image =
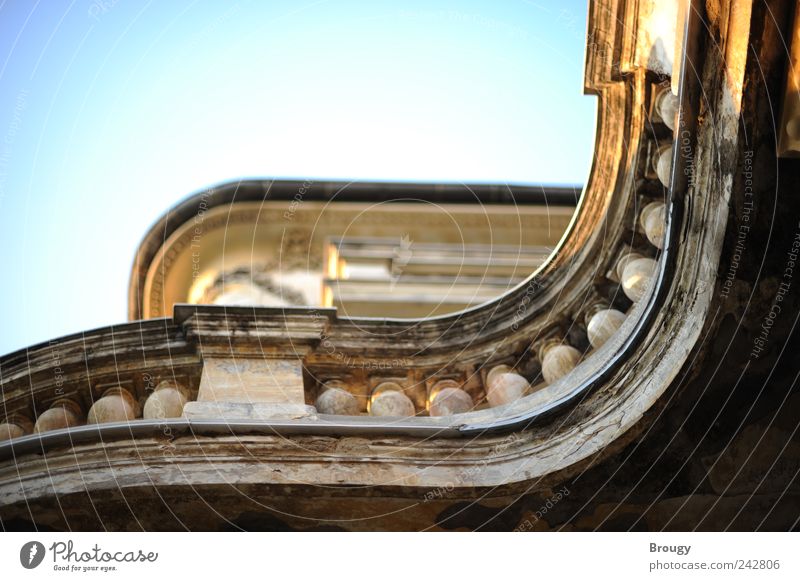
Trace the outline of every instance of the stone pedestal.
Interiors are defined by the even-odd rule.
[[[314,407],[305,404],[305,400],[301,360],[234,358],[204,358],[204,364],[197,401],[187,403],[184,407],[183,415],[188,418],[263,419],[288,419],[313,416],[317,413]]]
[[[257,313],[251,308],[176,305],[175,318],[183,323],[187,337],[195,342],[203,360],[203,367],[197,401],[185,403],[182,416],[192,419],[209,419],[230,421],[316,418],[316,408],[306,404],[303,376],[303,357],[320,341],[333,310],[325,309],[259,309]]]

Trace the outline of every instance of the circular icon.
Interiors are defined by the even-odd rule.
[[[42,543],[35,541],[24,543],[20,551],[20,561],[23,567],[27,569],[33,569],[40,565],[44,558],[45,554],[45,548]]]

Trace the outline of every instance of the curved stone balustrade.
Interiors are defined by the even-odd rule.
[[[602,2],[592,13],[590,32],[594,46],[604,49],[587,53],[585,89],[598,96],[598,123],[594,166],[573,225],[547,263],[526,281],[495,300],[458,314],[411,322],[380,318],[352,320],[322,309],[175,308],[171,318],[131,323],[58,341],[66,350],[60,361],[69,378],[64,390],[77,401],[90,402],[96,379],[113,380],[118,354],[127,357],[125,383],[143,397],[140,374],[146,370],[160,376],[176,364],[198,385],[211,366],[222,369],[235,363],[229,375],[260,379],[256,367],[280,371],[282,381],[296,388],[296,402],[318,385],[304,386],[303,366],[313,378],[351,375],[372,416],[401,418],[396,421],[354,418],[299,419],[246,416],[240,427],[282,470],[260,470],[264,483],[277,486],[350,484],[340,494],[386,483],[383,475],[390,474],[402,493],[420,499],[413,486],[501,487],[511,495],[542,482],[557,482],[610,455],[629,433],[648,427],[656,414],[647,413],[673,386],[674,371],[703,354],[702,335],[716,329],[710,321],[722,250],[735,224],[728,214],[738,187],[740,114],[756,118],[753,101],[731,102],[744,85],[732,72],[752,67],[743,56],[736,66],[722,66],[736,51],[718,52],[714,42],[688,43],[709,48],[692,62],[703,75],[685,75],[680,108],[652,82],[652,73],[636,65],[639,42],[622,42],[621,25],[636,31],[636,3]],[[55,428],[45,417],[56,415],[62,427],[81,423],[66,407],[40,412],[54,394],[53,354],[46,345],[3,358],[2,391],[11,408],[37,418],[37,432]],[[204,486],[216,472],[204,462],[194,462],[210,446],[239,450],[241,443],[225,420],[197,422],[185,418],[177,422],[189,433],[204,430],[204,442],[190,436],[178,443],[197,483]],[[458,378],[480,405],[451,419],[423,417],[425,381],[438,374]],[[181,205],[168,222],[190,223],[197,216],[198,204],[231,205],[240,184],[232,184]],[[165,231],[166,221],[155,228],[133,272],[142,291],[153,257],[171,258],[162,244],[175,230]],[[730,33],[721,34],[713,18],[697,30],[726,49],[730,38],[749,38],[747,17],[730,21]],[[117,439],[108,449],[120,466],[130,466],[130,454],[140,443],[106,425]],[[658,183],[668,186],[673,176],[675,189],[663,197],[668,205],[635,216],[639,199],[652,199]],[[325,399],[351,399],[331,385],[316,398],[322,413],[355,410]],[[665,131],[669,126],[685,128],[691,157],[674,155]],[[589,343],[597,350],[583,357],[577,340],[553,332],[585,324]],[[533,391],[528,378],[538,361],[545,380],[570,389]],[[58,433],[42,436],[58,460],[75,453]],[[658,279],[664,286],[647,292],[658,266],[655,250],[638,235],[638,220],[648,241],[655,247],[668,275]],[[533,356],[529,345],[539,337],[559,336],[561,345]],[[586,299],[596,293],[614,306],[587,317]],[[151,443],[153,462],[166,471],[160,439],[142,436]],[[608,338],[629,328],[637,334],[612,351]],[[670,234],[683,233],[663,249],[665,216],[669,215]],[[483,382],[476,378],[489,361],[511,362],[492,369]],[[11,495],[21,488],[8,471],[4,493]],[[272,186],[269,180],[251,186],[259,197]],[[25,441],[19,447],[38,454],[45,446]],[[759,146],[753,155],[765,168],[770,160]],[[125,480],[143,488],[150,485],[130,472]],[[80,479],[64,470],[62,485],[71,486]],[[645,340],[652,329],[674,341]],[[16,436],[25,429],[7,419],[8,433]],[[433,396],[428,406],[435,407],[449,386]],[[484,409],[482,395],[492,407],[509,404],[506,410]],[[121,417],[131,418],[125,401],[120,402]],[[676,268],[702,259],[702,268]],[[397,377],[388,390],[380,377]],[[618,290],[635,303],[622,315],[627,303]],[[137,434],[144,434],[150,426],[137,424]],[[151,292],[161,298],[164,289],[156,285]],[[695,170],[688,187],[687,164]],[[646,112],[656,110],[659,118],[646,119]],[[699,99],[708,99],[711,106],[699,107]],[[322,445],[336,454],[319,454]],[[250,358],[238,368],[240,354]],[[432,468],[420,477],[420,465]],[[680,126],[671,113],[679,109]],[[143,294],[132,292],[133,304]],[[517,439],[504,439],[512,429]],[[79,428],[88,440],[91,430]]]
[[[146,400],[143,410],[143,419],[155,419],[178,418],[183,414],[183,409],[188,400],[188,390],[177,382],[173,380],[164,380],[157,385],[154,391]]]
[[[138,412],[138,405],[132,394],[127,390],[121,387],[112,387],[104,392],[101,398],[94,403],[87,414],[87,424],[94,424],[129,421],[136,419]]]
[[[636,303],[644,297],[657,267],[656,261],[646,255],[647,249],[630,249],[613,265],[624,295]],[[533,391],[528,380],[507,364],[491,367],[484,380],[484,393],[489,407],[496,407],[517,401]],[[437,382],[428,394],[427,407],[431,417],[465,414],[477,409],[472,397],[458,382],[449,379]],[[179,418],[189,398],[188,389],[173,381],[162,381],[145,401],[142,416],[144,420]],[[138,402],[130,392],[120,387],[105,392],[88,412],[87,423],[102,423],[134,420],[139,414]],[[407,417],[418,415],[416,405],[399,384],[392,382],[382,382],[368,398],[367,413],[372,416]],[[576,319],[568,325],[572,329],[579,322],[586,325],[586,336],[590,345],[597,350],[621,327],[628,315],[611,307],[594,310],[590,315],[575,314]],[[355,416],[362,414],[364,407],[340,380],[326,381],[315,401],[316,408],[322,415]],[[582,356],[579,350],[569,344],[551,344],[537,354],[545,386],[567,375],[576,367]],[[648,241],[659,249],[663,249],[667,205],[659,201],[646,204],[637,218]],[[72,407],[69,413],[59,406],[42,414],[49,429],[79,425],[81,411]],[[668,90],[657,94],[654,110],[669,127],[676,112],[676,99]],[[662,144],[654,158],[659,181],[668,185],[671,167],[672,149],[671,144]],[[26,434],[23,426],[8,421],[1,429],[10,439]],[[519,364],[524,364],[530,356],[523,353],[514,355]]]
[[[42,413],[37,419],[34,428],[34,433],[39,433],[83,425],[82,411],[79,405],[74,401],[67,399],[59,399],[54,402],[49,409]]]
[[[505,373],[511,373],[514,371],[512,367],[508,365],[504,364],[500,364],[491,367],[486,375],[486,385],[488,389],[491,385],[495,376]]]
[[[638,221],[636,200],[653,195],[655,183],[647,156],[666,136],[662,126],[654,137],[644,115],[653,109],[655,87],[640,69],[611,74],[613,67],[604,56],[590,55],[587,61],[587,88],[599,95],[597,161],[573,225],[546,265],[529,279],[496,300],[454,316],[407,322],[390,319],[349,320],[325,309],[222,308],[177,306],[171,319],[130,323],[126,354],[140,355],[145,338],[149,372],[162,376],[170,365],[181,365],[196,389],[209,369],[224,370],[235,379],[244,374],[272,397],[284,395],[263,377],[280,371],[280,386],[291,385],[295,401],[314,397],[319,381],[306,385],[307,377],[349,377],[347,388],[326,384],[316,398],[318,412],[343,418],[321,421],[304,417],[291,426],[287,440],[320,433],[342,439],[378,437],[389,454],[403,448],[411,459],[405,464],[381,458],[400,473],[411,474],[440,453],[451,453],[463,443],[445,450],[438,439],[420,453],[408,444],[408,436],[469,436],[504,469],[497,479],[531,478],[571,468],[629,430],[662,393],[657,380],[626,375],[634,363],[654,374],[661,364],[673,369],[684,361],[695,337],[676,318],[657,319],[665,293],[651,293],[652,302],[642,301],[657,267],[655,253],[630,226]],[[72,378],[66,389],[80,401],[89,401],[88,382],[80,373],[88,360],[102,369],[91,376],[110,380],[121,328],[113,329],[114,349],[106,331],[89,334],[73,347]],[[588,342],[596,349],[636,317],[691,339],[651,354],[649,344],[633,339],[612,356],[590,351],[581,362],[583,346],[571,333],[585,323]],[[580,410],[564,427],[556,423],[531,429],[499,459],[489,438],[504,430],[527,428],[572,405]],[[24,402],[26,359],[19,355],[4,367],[4,388],[10,384],[16,408],[34,417],[45,396]],[[700,228],[695,221],[717,203],[706,187],[690,200],[694,211],[675,220],[691,220],[688,237],[695,255],[720,239],[718,233],[695,237]],[[620,289],[635,303],[626,315],[612,308],[586,316],[587,297],[598,294],[621,309],[628,303],[611,298]],[[697,300],[688,305],[683,301],[696,289],[679,273],[664,283],[685,286],[669,298],[671,310],[704,308]],[[256,421],[271,438],[296,418],[283,416],[271,426],[274,416],[245,416],[243,428],[252,435]],[[574,373],[573,395],[568,401],[559,390],[529,384],[539,363],[547,385]],[[651,207],[642,223],[647,239],[659,249],[664,237],[656,222],[668,213]],[[128,398],[117,393],[117,405],[107,415],[92,409],[93,422],[110,417],[132,419]],[[655,163],[659,181],[669,185],[672,149],[663,145]],[[374,458],[364,458],[362,444],[358,457],[342,445],[341,457],[356,458],[365,467],[358,481],[370,483],[375,471]],[[460,379],[430,395],[423,392],[427,381],[438,374]],[[534,355],[529,347],[537,337],[564,336],[564,341]],[[352,402],[367,400],[369,416],[402,418],[388,422],[343,417],[364,412]],[[341,477],[340,473],[319,469],[301,475],[309,480]],[[599,434],[583,447],[576,446],[569,433]],[[470,476],[470,482],[489,482],[502,471],[494,470]],[[480,453],[470,450],[458,460],[462,472]],[[665,102],[655,105],[667,126],[671,104]],[[183,423],[210,431],[208,418],[196,426],[186,414]],[[136,396],[144,397],[139,377],[123,378],[137,386]],[[452,483],[452,473],[443,469],[433,477]],[[660,255],[683,252],[684,239]],[[553,442],[541,442],[541,434],[553,427]],[[171,390],[153,391],[153,406]],[[482,370],[492,361],[500,362],[480,381]],[[430,416],[443,416],[435,421],[423,417],[427,394]],[[43,363],[36,370],[40,377],[53,375]],[[625,391],[628,399],[609,397],[610,390]],[[130,375],[142,374],[146,366],[140,363]],[[483,397],[491,408],[509,404],[505,410],[486,409]],[[39,361],[53,358],[41,348]],[[613,47],[618,36],[609,33],[608,44]],[[676,206],[667,198],[671,217]],[[159,418],[147,411],[144,419]],[[147,250],[155,256],[161,247]]]
[[[627,265],[631,262],[640,258],[644,258],[644,255],[634,251],[630,251],[623,255],[615,265],[615,273],[620,282],[624,279],[624,270]]]

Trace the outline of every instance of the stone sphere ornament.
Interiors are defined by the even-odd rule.
[[[658,178],[662,185],[669,188],[673,155],[672,144],[662,146],[658,151],[655,170]]]
[[[357,399],[354,395],[342,388],[338,387],[326,387],[316,399],[315,406],[319,413],[333,415],[349,415],[347,416],[359,415],[360,411],[359,403]]]
[[[188,399],[187,391],[175,381],[169,380],[164,380],[158,384],[153,393],[149,396],[144,405],[143,414],[143,419],[156,419],[177,418],[182,416],[184,407]]]
[[[493,367],[488,372],[486,376],[486,385],[488,386],[492,384],[493,378],[501,374],[505,373],[509,373],[513,372],[513,368],[510,366],[505,364],[501,364]]]
[[[431,403],[429,412],[431,416],[437,417],[442,416],[448,416],[467,412],[473,409],[474,405],[472,398],[467,392],[460,388],[456,387],[445,387],[436,393]]]
[[[542,361],[542,373],[543,377],[548,384],[552,383],[563,377],[573,370],[577,365],[581,357],[581,353],[574,347],[567,345],[555,345],[545,351]]]
[[[17,413],[13,413],[5,417],[0,426],[0,441],[11,440],[31,433],[34,424],[24,415]]]
[[[40,433],[59,429],[63,429],[82,425],[81,410],[77,403],[70,400],[57,400],[51,407],[40,415],[37,419],[34,428],[34,433]]]
[[[16,424],[12,423],[2,423],[0,426],[0,441],[4,441],[14,439],[25,435],[23,428]]]
[[[486,390],[487,400],[491,407],[495,407],[516,401],[525,395],[530,386],[529,382],[519,374],[511,372],[507,372],[494,375]]]
[[[634,302],[640,301],[646,294],[650,284],[656,272],[657,262],[650,258],[640,258],[631,261],[625,266],[622,277],[622,288],[625,295]]]
[[[615,309],[604,309],[597,312],[591,317],[587,326],[587,333],[589,341],[593,348],[598,349],[610,339],[617,331],[626,319],[626,315]]]
[[[665,90],[657,96],[655,107],[664,124],[671,130],[674,131],[676,118],[678,109],[678,100],[677,96],[673,94],[671,90]]]
[[[103,396],[94,403],[87,414],[87,423],[92,424],[131,421],[137,418],[137,404],[131,393],[125,389],[120,387],[116,387],[106,390],[103,394]]]
[[[403,393],[400,385],[393,382],[386,382],[377,386],[370,399],[369,414],[373,416],[388,417],[409,417],[416,415],[416,409],[410,398]]]
[[[640,217],[640,222],[645,232],[645,234],[649,242],[659,249],[663,249],[666,226],[666,205],[662,202],[652,202],[643,208]]]
[[[635,260],[640,258],[644,258],[644,256],[637,252],[629,252],[620,258],[616,265],[615,270],[617,276],[619,280],[623,279],[624,268],[631,262]]]

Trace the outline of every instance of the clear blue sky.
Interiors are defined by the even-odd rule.
[[[65,334],[125,321],[128,277],[136,246],[149,226],[168,208],[195,190],[223,181],[245,177],[272,177],[520,183],[584,183],[588,171],[594,134],[595,98],[582,95],[586,8],[585,2],[546,0],[422,1],[408,0],[219,2],[100,0],[60,1],[0,0],[0,354]]]

